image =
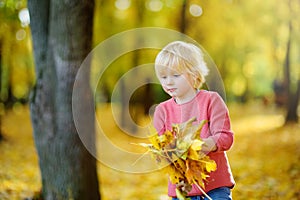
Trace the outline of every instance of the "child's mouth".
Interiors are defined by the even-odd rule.
[[[177,89],[175,88],[170,88],[172,89],[167,89],[167,91],[172,93],[173,92]]]

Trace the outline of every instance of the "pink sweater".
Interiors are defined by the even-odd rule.
[[[225,186],[229,187],[233,187],[235,183],[233,178],[228,160],[225,151],[229,150],[233,143],[233,133],[231,129],[229,116],[227,107],[219,95],[215,92],[200,90],[194,99],[184,104],[176,104],[173,98],[159,104],[156,108],[154,115],[154,126],[159,134],[163,134],[166,130],[171,130],[172,124],[177,123],[182,123],[196,116],[198,123],[203,120],[208,120],[209,122],[204,125],[201,132],[201,138],[212,137],[216,143],[217,150],[208,154],[211,159],[215,160],[217,166],[217,170],[211,173],[205,185],[204,191],[207,192],[213,189]],[[177,197],[175,192],[176,186],[169,181],[168,191],[168,195],[172,197]],[[192,191],[187,195],[192,196],[201,195],[202,193],[194,185]]]

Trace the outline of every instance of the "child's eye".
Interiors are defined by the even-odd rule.
[[[181,76],[181,74],[175,74],[172,76],[177,77]]]
[[[161,76],[161,79],[166,79],[168,77],[166,76]]]

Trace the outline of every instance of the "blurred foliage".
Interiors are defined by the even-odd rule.
[[[219,68],[223,79],[229,100],[247,101],[251,98],[260,97],[273,98],[273,83],[275,79],[283,80],[283,68],[286,52],[286,45],[289,33],[289,22],[290,18],[293,26],[292,35],[292,46],[290,59],[292,83],[295,87],[300,75],[299,56],[300,36],[299,32],[300,24],[299,19],[300,4],[298,0],[281,1],[265,0],[267,1],[219,0],[202,1],[196,0],[143,0],[139,1],[127,0],[96,0],[94,24],[94,47],[114,34],[137,27],[162,27],[177,30],[184,24],[185,34],[193,38],[207,50]],[[28,20],[26,16],[26,0],[0,0],[0,34],[1,78],[1,101],[28,99],[30,87],[34,84],[32,49]],[[124,73],[134,66],[147,63],[153,63],[157,51],[146,50],[139,53],[137,58],[134,51],[122,58],[118,58],[107,71],[103,81],[106,85],[98,86],[101,91],[105,90],[108,99],[117,81]],[[183,5],[186,5],[184,16],[182,16]],[[161,95],[161,90],[155,90]],[[291,1],[291,8],[287,5]],[[95,84],[98,80],[93,80]]]
[[[287,1],[281,2],[269,0],[265,1],[246,1],[230,0],[222,1],[216,0],[208,1],[186,0],[178,0],[174,1],[166,0],[147,0],[138,2],[127,0],[117,0],[115,1],[105,1],[97,2],[95,20],[95,36],[94,41],[95,45],[114,34],[131,28],[148,26],[161,27],[180,30],[182,5],[186,2],[185,27],[185,33],[196,40],[208,51],[220,70],[228,96],[228,100],[237,100],[246,101],[251,98],[260,97],[273,98],[273,83],[275,79],[283,80],[283,69],[286,52],[286,45],[288,38],[289,21],[291,17],[294,26],[292,44],[293,47],[291,59],[292,67],[291,73],[294,86],[300,75],[299,68],[299,57],[298,59],[300,37],[299,30],[300,25],[298,21],[299,15],[300,5],[299,1],[291,0],[293,5],[291,11]],[[122,63],[116,63],[116,65],[124,67],[122,72],[119,67],[111,67],[107,77],[110,87],[114,86],[112,78],[114,74],[116,79],[133,65],[129,62],[132,58]],[[150,57],[153,63],[156,54],[149,55],[145,53],[142,57]],[[142,12],[138,12],[142,8]]]
[[[28,106],[19,105],[8,111],[3,118],[1,129],[5,136],[3,141],[0,144],[1,153],[0,158],[1,167],[0,172],[0,200],[6,200],[11,199],[18,200],[33,196],[33,193],[39,191],[41,187],[38,160],[32,135],[32,129],[30,119]],[[16,125],[17,121],[19,125]]]
[[[270,199],[275,200],[287,199],[295,200],[300,198],[299,188],[300,188],[300,151],[299,147],[300,143],[300,137],[296,137],[300,129],[299,124],[291,124],[287,126],[283,126],[284,118],[281,111],[256,102],[251,104],[244,105],[234,104],[229,105],[229,109],[232,117],[233,128],[235,133],[235,140],[232,148],[228,153],[229,159],[236,182],[236,186],[233,190],[233,198],[240,200]],[[38,194],[40,190],[41,184],[37,156],[34,145],[28,107],[20,105],[19,107],[7,112],[3,122],[2,130],[5,134],[6,138],[0,145],[0,200],[16,200],[28,198]],[[132,174],[118,171],[102,164],[98,162],[98,169],[101,191],[103,200],[111,200],[116,199],[125,200],[129,199],[137,200],[141,199],[156,200],[167,200],[167,177],[164,172],[157,171],[157,172],[141,174]],[[133,142],[148,142],[148,140],[130,136],[121,131],[114,122],[114,117],[108,105],[97,112],[97,118],[102,118],[105,122],[101,123],[109,140],[117,147],[130,152],[142,153],[144,149],[131,144]],[[145,124],[149,123],[149,119],[143,119]],[[18,126],[14,125],[16,121],[20,122]]]
[[[34,83],[33,61],[29,26],[29,16],[26,7],[26,0],[2,0],[0,3],[0,70],[0,78],[1,82],[0,86],[0,102],[5,104],[5,106],[10,106],[16,102],[26,102],[28,98],[30,89]]]

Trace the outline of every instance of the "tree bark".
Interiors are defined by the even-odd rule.
[[[0,106],[3,106],[1,105],[2,103],[2,42],[0,38]],[[3,138],[2,129],[2,116],[3,112],[2,114],[0,110],[0,142]]]
[[[287,123],[293,122],[291,123],[297,123],[299,119],[297,111],[299,109],[297,109],[299,104],[300,94],[300,80],[298,80],[297,87],[297,88],[295,92],[291,92],[289,93],[288,102],[287,113],[285,121]]]
[[[285,119],[285,123],[294,122],[298,123],[297,106],[298,108],[299,96],[299,92],[300,88],[298,83],[296,90],[292,90],[291,77],[291,71],[290,67],[291,63],[290,59],[291,55],[291,50],[292,34],[293,28],[291,19],[289,19],[289,38],[288,36],[286,55],[284,66],[284,85],[286,89],[288,98],[286,104],[287,102],[286,107],[287,113]],[[291,1],[289,1],[289,6],[291,11]]]
[[[28,0],[28,7],[30,12],[31,24],[31,28],[34,50],[36,80],[36,84],[32,92],[30,102],[30,107],[35,143],[39,159],[42,181],[42,193],[43,199],[49,200],[56,199],[100,199],[99,188],[97,176],[96,160],[86,149],[80,139],[75,126],[72,113],[72,96],[73,86],[77,72],[82,62],[90,51],[92,43],[93,17],[94,0],[83,1],[75,0],[71,1],[47,0],[42,1],[36,0]],[[82,103],[81,107],[87,111],[81,116],[87,118],[85,135],[91,140],[91,145],[94,141],[94,113],[91,105],[93,100],[88,80],[80,85],[82,93]]]
[[[188,5],[188,0],[183,0],[181,11],[180,16],[181,16],[180,20],[179,29],[181,33],[186,33],[187,28],[188,26],[188,22],[186,14],[186,9]]]

